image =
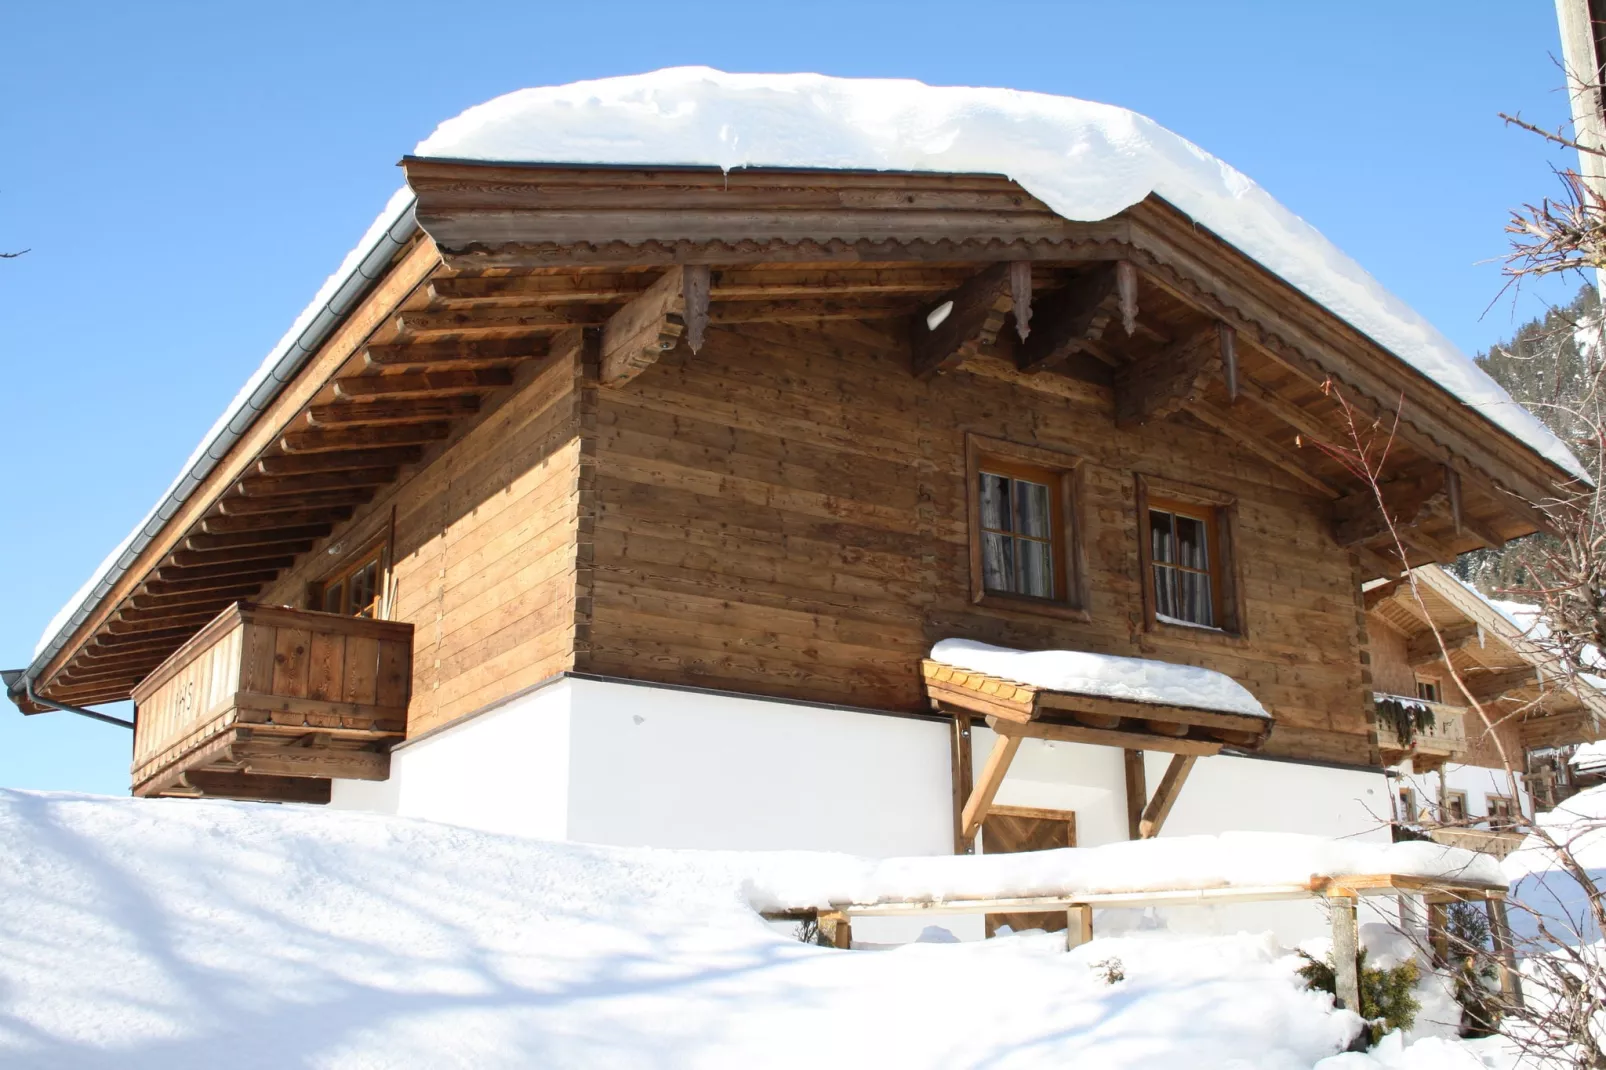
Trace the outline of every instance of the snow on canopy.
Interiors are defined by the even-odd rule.
[[[15,1067],[203,1068],[354,1067],[1061,1067],[1306,1069],[1344,1047],[1359,1021],[1297,980],[1298,961],[1269,935],[1101,937],[1068,953],[1060,933],[958,943],[934,925],[924,942],[889,951],[839,951],[804,944],[759,920],[752,889],[794,883],[810,872],[870,872],[903,866],[815,854],[670,851],[554,843],[388,816],[260,804],[0,792],[0,1062]],[[1172,849],[1164,840],[1050,855],[1108,859],[1123,853],[1221,869],[1203,844]],[[958,872],[984,872],[991,858],[945,857],[910,861]],[[1288,846],[1275,836],[1255,850],[1269,867]],[[1301,868],[1329,852],[1315,842],[1293,850]],[[1114,958],[1126,977],[1112,986],[1098,964]]]
[[[1433,380],[1461,401],[1571,475],[1590,478],[1566,445],[1436,329],[1312,227],[1242,173],[1151,120],[1124,108],[1072,98],[1004,89],[930,86],[911,80],[833,78],[815,74],[733,74],[703,67],[684,67],[631,76],[520,90],[479,105],[442,124],[415,149],[418,156],[482,161],[740,167],[784,167],[1005,174],[1070,221],[1104,220],[1154,194],[1170,202]]]
[[[945,639],[933,646],[931,659],[948,665],[1044,689],[1121,700],[1169,705],[1261,717],[1269,716],[1257,699],[1244,687],[1223,673],[1199,667],[1152,660],[1065,650],[1022,651],[969,640]]]

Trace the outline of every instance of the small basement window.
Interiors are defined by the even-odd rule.
[[[973,601],[1036,611],[1078,614],[1080,603],[1077,532],[1074,521],[1075,473],[1079,458],[1039,448],[969,435],[967,439],[967,473],[969,485]]]
[[[312,609],[348,616],[375,617],[377,613],[385,547],[382,543],[356,556],[332,576],[312,585],[309,602]]]

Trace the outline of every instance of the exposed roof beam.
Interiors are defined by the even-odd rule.
[[[248,556],[243,559],[223,561],[204,565],[186,567],[170,564],[159,567],[154,574],[156,579],[162,581],[206,579],[271,569],[281,570],[294,564],[295,556],[288,554],[273,556]]]
[[[1445,494],[1443,469],[1437,465],[1423,474],[1382,483],[1375,492],[1371,486],[1345,496],[1333,504],[1332,537],[1342,546],[1353,546],[1367,542],[1389,531],[1388,519],[1392,519],[1396,528],[1403,530],[1417,522],[1430,502]],[[1379,494],[1382,499],[1382,508],[1379,504]]]
[[[400,469],[393,468],[370,468],[308,473],[292,476],[256,476],[243,479],[233,487],[235,494],[247,497],[278,497],[304,494],[308,492],[382,486],[396,481]]]
[[[213,516],[205,518],[201,523],[202,533],[211,535],[224,534],[241,534],[253,531],[265,536],[271,530],[297,530],[305,526],[341,523],[351,518],[353,507],[343,506],[263,515],[227,516]]]
[[[513,373],[509,368],[497,367],[386,375],[364,375],[337,379],[334,384],[335,397],[345,400],[381,398],[391,400],[447,397],[490,390],[513,385]]]
[[[1331,499],[1339,498],[1339,491],[1324,480],[1307,470],[1294,454],[1242,425],[1233,415],[1201,398],[1187,405],[1187,411],[1197,419],[1305,484],[1322,496]]]
[[[1117,369],[1115,377],[1115,420],[1118,427],[1129,428],[1167,417],[1200,396],[1207,380],[1220,372],[1221,360],[1218,332],[1214,323],[1155,354]]]
[[[316,453],[399,445],[416,445],[438,442],[450,436],[452,426],[447,422],[295,431],[286,432],[280,439],[281,448],[288,453]]]
[[[546,351],[546,339],[537,337],[503,339],[419,341],[368,345],[363,351],[365,364],[370,367],[391,368],[426,365],[459,366],[474,362],[520,360],[543,356]]]
[[[258,460],[255,466],[257,472],[264,476],[293,476],[306,473],[342,471],[375,468],[391,468],[418,462],[423,457],[423,449],[415,444],[397,447],[374,449],[355,449],[347,451],[294,456],[284,455],[265,456]]]
[[[481,406],[480,396],[473,394],[459,394],[454,396],[408,400],[379,400],[356,402],[347,401],[311,406],[306,419],[311,426],[325,428],[376,426],[380,425],[421,423],[440,420],[450,420],[476,414]]]
[[[1433,630],[1429,629],[1409,640],[1407,650],[1407,661],[1413,668],[1439,661],[1442,657],[1439,641]],[[1452,654],[1478,641],[1480,634],[1478,624],[1471,622],[1458,622],[1438,627],[1438,635],[1442,636],[1444,648]]]
[[[1023,372],[1037,372],[1061,364],[1072,354],[1086,349],[1089,343],[1097,342],[1118,313],[1116,270],[1113,263],[1098,264],[1088,273],[1061,289],[1038,299],[1031,333],[1016,350],[1017,367]]]
[[[304,492],[297,494],[246,497],[240,496],[222,498],[217,505],[224,516],[240,516],[290,513],[324,508],[362,505],[373,499],[375,486],[356,486],[342,489]]]
[[[214,554],[248,547],[277,549],[284,546],[325,537],[332,532],[332,522],[310,523],[290,527],[260,526],[249,530],[208,534],[204,532],[190,535],[184,541],[185,551],[197,554]]]
[[[705,266],[677,266],[671,268],[622,308],[609,317],[603,326],[600,351],[600,380],[603,385],[618,386],[627,383],[656,362],[663,353],[675,348],[683,336],[694,353],[701,349],[708,320],[710,269]]]
[[[933,303],[931,309],[916,317],[913,329],[913,370],[916,376],[923,378],[951,370],[993,344],[1013,306],[1010,263],[994,264],[975,275],[945,297]]]

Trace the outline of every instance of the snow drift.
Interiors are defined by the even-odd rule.
[[[552,844],[396,818],[255,804],[0,793],[0,1063],[21,1067],[549,1067],[1087,1066],[1110,1067],[1206,1067],[1307,1068],[1338,1049],[1357,1023],[1294,980],[1295,962],[1267,936],[1106,938],[1065,954],[1061,936],[1022,936],[974,944],[918,944],[888,952],[841,952],[800,944],[757,918],[741,879],[779,859],[802,865],[809,856],[713,854]],[[1118,957],[1127,979],[1110,985],[1092,965]]]

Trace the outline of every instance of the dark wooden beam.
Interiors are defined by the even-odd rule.
[[[374,488],[394,482],[398,478],[399,468],[371,468],[328,472],[315,472],[292,476],[257,476],[244,478],[234,486],[234,493],[248,497],[277,497],[292,496],[313,492],[344,490],[352,488]]]
[[[441,420],[451,420],[479,413],[482,398],[474,394],[459,394],[455,396],[392,401],[376,400],[357,402],[341,402],[312,406],[307,414],[308,423],[315,427],[331,428],[423,423]]]
[[[491,339],[422,341],[369,345],[364,351],[365,364],[370,367],[393,368],[438,365],[448,367],[465,362],[505,361],[528,359],[544,355],[547,347],[545,339],[537,337]]]
[[[151,580],[146,582],[142,589],[146,595],[157,597],[190,593],[228,590],[251,584],[261,585],[272,581],[279,574],[280,569],[261,569],[256,571],[226,575],[175,580]]]
[[[1407,645],[1407,661],[1413,668],[1442,660],[1439,640],[1433,630],[1429,629],[1411,638]],[[1444,648],[1453,653],[1478,641],[1480,633],[1477,625],[1472,622],[1460,622],[1440,627],[1438,631],[1443,640]]]
[[[1118,313],[1117,302],[1116,271],[1112,264],[1101,264],[1063,288],[1044,297],[1034,315],[1036,323],[1031,336],[1015,349],[1017,366],[1021,371],[1031,373],[1058,366],[1074,353],[1086,351],[1088,346],[1102,338],[1109,324]]]
[[[1429,503],[1445,494],[1444,468],[1437,466],[1415,477],[1400,478],[1382,483],[1376,494],[1370,486],[1333,502],[1332,534],[1339,546],[1354,547],[1389,531],[1383,509],[1399,528],[1404,529],[1416,523]],[[1382,500],[1381,508],[1378,499],[1380,493]]]
[[[346,400],[363,400],[376,398],[397,399],[418,399],[454,396],[511,386],[514,379],[512,370],[504,367],[411,373],[396,375],[365,375],[337,379],[334,384],[335,397]]]
[[[414,445],[438,442],[450,436],[452,424],[445,422],[299,431],[286,432],[280,439],[281,448],[288,454],[329,452],[399,445]]]
[[[1218,343],[1221,355],[1224,385],[1227,393],[1229,404],[1236,404],[1240,390],[1236,335],[1235,329],[1224,323],[1220,323],[1216,326],[1218,330]]]
[[[198,623],[203,624],[209,621],[234,601],[250,599],[260,588],[250,588],[236,597],[227,597],[190,604],[165,605],[152,608],[141,608],[130,604],[118,611],[114,618],[117,623],[132,624],[158,622],[165,627],[180,619],[187,620],[199,617]],[[135,601],[138,596],[134,596],[129,602]]]
[[[292,802],[310,804],[327,804],[331,798],[332,780],[322,778],[263,775],[228,771],[194,770],[182,774],[179,785],[170,794],[253,801]]]
[[[1543,684],[1538,670],[1531,665],[1518,668],[1479,673],[1458,673],[1466,685],[1465,692],[1469,699],[1482,703],[1497,701],[1513,692],[1531,692],[1542,688]]]
[[[127,604],[139,611],[147,610],[169,612],[180,610],[191,612],[200,611],[201,606],[216,605],[218,609],[237,600],[248,599],[257,593],[265,581],[238,583],[228,587],[163,594],[135,593],[129,597]]]
[[[211,534],[199,533],[188,536],[184,543],[186,551],[195,554],[212,554],[237,551],[247,548],[261,549],[268,548],[278,549],[325,537],[332,532],[332,523],[326,522],[288,527],[262,526],[247,530]]]
[[[90,653],[112,652],[139,648],[146,645],[171,644],[181,643],[194,634],[194,629],[186,627],[152,629],[124,634],[98,633],[85,648]]]
[[[1128,819],[1129,839],[1134,840],[1142,838],[1141,821],[1147,802],[1146,772],[1142,750],[1124,749],[1123,754],[1124,777]]]
[[[127,619],[115,615],[101,628],[104,634],[115,637],[143,637],[162,632],[168,632],[179,629],[198,629],[214,619],[222,607],[211,610],[188,610],[180,614],[167,615],[159,613],[137,615]],[[130,608],[123,612],[135,612]]]
[[[1119,368],[1115,376],[1115,419],[1118,427],[1131,428],[1167,417],[1191,401],[1199,399],[1208,380],[1218,374],[1221,367],[1220,348],[1214,343],[1219,336],[1214,323],[1155,354]]]
[[[234,560],[218,561],[201,565],[181,566],[174,564],[164,564],[154,571],[155,580],[168,581],[207,579],[266,570],[281,570],[295,564],[295,555],[285,555],[261,556],[254,555]]]
[[[222,514],[232,516],[263,515],[360,505],[372,500],[377,489],[373,486],[359,486],[338,490],[309,491],[304,493],[254,497],[232,496],[218,500],[218,508]]]
[[[340,452],[300,455],[277,455],[260,458],[255,466],[261,476],[292,476],[305,474],[370,469],[391,469],[416,463],[423,458],[423,449],[415,444],[397,447],[376,449],[356,449]]]
[[[242,533],[254,530],[268,531],[276,529],[280,531],[297,530],[310,525],[330,525],[343,522],[350,518],[354,510],[349,506],[257,515],[233,515],[208,517],[202,520],[202,532],[210,535]]]
[[[677,266],[671,268],[627,304],[609,317],[602,327],[600,381],[605,386],[622,386],[656,362],[663,353],[675,348],[683,336],[694,353],[700,350],[708,322],[708,308],[710,293],[710,269],[705,266]]]
[[[1010,263],[998,263],[978,273],[916,318],[913,327],[913,371],[916,376],[926,378],[955,368],[994,342],[1013,306]]]

